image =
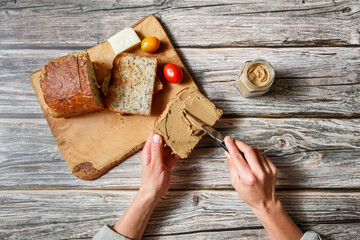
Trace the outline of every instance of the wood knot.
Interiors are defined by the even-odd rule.
[[[298,151],[301,149],[312,149],[307,146],[300,143],[303,142],[304,137],[303,139],[300,135],[297,140],[292,134],[287,133],[280,136],[275,136],[271,137],[270,142],[273,143],[272,148],[276,151],[280,151],[283,153],[293,153]]]
[[[282,148],[286,145],[286,141],[283,139],[277,139],[276,142],[277,146],[281,148]]]
[[[200,201],[200,197],[198,195],[194,195],[193,198],[193,203],[196,207],[198,205]]]
[[[343,13],[350,12],[351,10],[351,8],[350,7],[346,7],[343,9],[342,10]]]
[[[83,162],[73,167],[72,172],[74,175],[83,180],[91,180],[95,179],[99,177],[100,170],[95,168],[92,163],[88,162]]]

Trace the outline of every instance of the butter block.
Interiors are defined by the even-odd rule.
[[[217,120],[221,117],[222,111],[219,109],[195,87],[191,88],[188,88],[181,91],[168,103],[164,111],[156,121],[154,129],[155,132],[163,137],[165,143],[170,146],[173,152],[183,158],[187,157],[205,133],[202,131],[201,126],[191,123],[183,111],[184,109],[196,117],[209,126],[213,126]]]
[[[139,45],[141,41],[134,30],[131,28],[126,28],[109,38],[107,41],[111,44],[112,48],[116,55],[120,53],[131,49]]]

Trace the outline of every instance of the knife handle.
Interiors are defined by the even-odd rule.
[[[219,140],[221,139],[216,139],[219,144],[224,150],[228,152],[228,150],[224,142],[225,141]]]
[[[229,152],[224,142],[225,141],[219,140],[221,139],[216,139],[219,144],[225,151]],[[244,153],[239,150],[240,153],[244,160],[247,162],[246,157],[245,159]]]

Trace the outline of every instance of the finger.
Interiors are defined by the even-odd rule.
[[[239,178],[239,176],[236,170],[233,162],[228,152],[224,151],[226,152],[224,152],[227,158],[227,162],[228,164],[229,170],[231,181],[232,184],[234,185],[238,182]]]
[[[239,140],[237,140],[235,141],[237,148],[238,146],[239,150],[243,152],[248,163],[251,169],[253,169],[255,173],[256,172],[262,171],[262,168],[259,162],[259,160],[255,151],[252,147],[243,142]]]
[[[165,159],[166,158],[171,157],[172,150],[169,146],[165,145],[163,149],[163,154]]]
[[[144,146],[141,154],[142,164],[146,165],[145,166],[150,164],[151,160],[151,144],[154,133],[153,130],[148,137],[146,142]]]
[[[152,138],[151,147],[151,164],[160,165],[164,164],[163,163],[163,142],[161,136],[157,134],[154,134]]]
[[[259,153],[261,157],[261,161],[263,164],[263,166],[265,170],[267,173],[271,173],[271,169],[267,160],[266,161],[266,156],[262,153],[259,151]]]
[[[263,153],[264,158],[267,162],[270,168],[273,175],[276,176],[277,176],[277,172],[278,172],[276,167],[270,159],[264,154]]]
[[[236,170],[241,177],[251,173],[251,168],[250,170],[249,166],[241,155],[235,143],[231,137],[227,136],[228,137],[225,137],[224,141],[229,153],[231,159]]]
[[[172,168],[176,162],[180,159],[180,158],[181,157],[176,154],[172,154],[172,150],[169,146],[165,146],[163,151],[164,159],[165,164],[170,168]]]
[[[255,153],[256,153],[259,164],[262,170],[263,171],[267,173],[270,173],[270,170],[268,166],[267,167],[267,162],[264,158],[262,154],[258,148],[254,148]]]

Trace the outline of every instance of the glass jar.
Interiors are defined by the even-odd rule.
[[[273,68],[270,63],[264,60],[254,60],[252,61],[247,61],[235,82],[235,86],[243,97],[255,97],[260,96],[268,92],[270,88],[273,83],[275,76],[275,72]]]

